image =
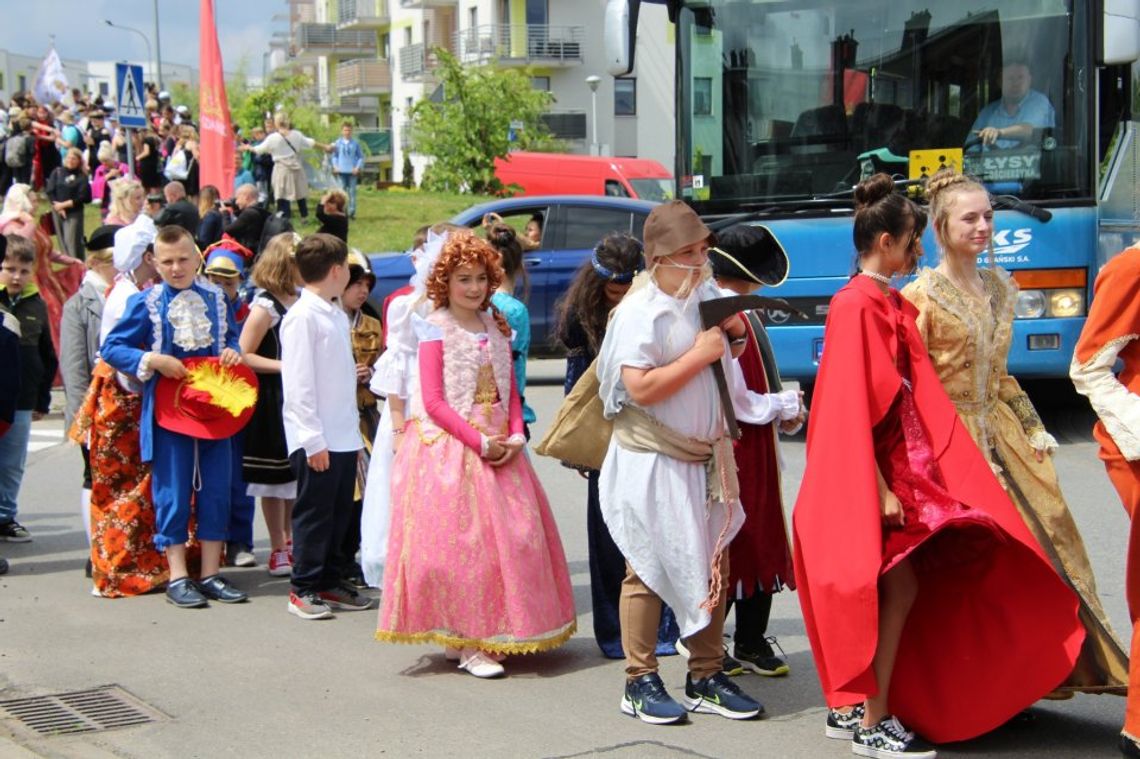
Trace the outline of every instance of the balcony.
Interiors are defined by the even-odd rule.
[[[337,31],[361,31],[376,30],[388,26],[391,22],[388,10],[388,0],[340,0],[337,17]]]
[[[399,67],[401,77],[405,80],[421,80],[428,77],[436,64],[435,57],[430,52],[428,46],[423,43],[415,43],[401,48],[399,52]]]
[[[335,84],[338,94],[342,97],[360,95],[375,95],[390,94],[392,89],[391,62],[386,59],[357,59],[338,63],[335,72]]]
[[[502,65],[521,65],[536,64],[555,67],[581,65],[585,26],[563,26],[508,24],[495,24],[467,28],[453,35],[453,48],[461,62],[468,65],[495,63]]]
[[[365,162],[391,160],[392,152],[392,133],[390,129],[359,129],[353,134],[365,148],[366,155]]]
[[[355,97],[342,97],[336,102],[330,98],[321,103],[320,112],[327,114],[356,115],[373,115],[379,113],[380,101],[378,96],[357,96]]]
[[[405,121],[401,123],[400,136],[400,143],[401,149],[405,152],[410,152],[413,148],[412,129],[413,129],[411,121]]]
[[[407,9],[419,9],[454,6],[458,5],[458,0],[400,0],[401,7]]]
[[[294,57],[303,58],[334,55],[352,55],[356,57],[375,56],[377,49],[377,38],[375,33],[370,31],[339,31],[334,24],[305,23],[296,27],[293,48]]]

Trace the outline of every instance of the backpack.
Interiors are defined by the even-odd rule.
[[[295,231],[289,219],[279,211],[272,214],[265,222],[257,248],[257,253],[260,253],[265,247],[270,239],[279,234]]]
[[[19,133],[10,136],[5,144],[4,153],[4,159],[6,164],[11,168],[21,168],[27,165],[29,136],[23,133]]]

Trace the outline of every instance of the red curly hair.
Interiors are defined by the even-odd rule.
[[[502,314],[491,305],[491,297],[504,280],[504,272],[500,263],[500,255],[492,245],[469,230],[457,230],[450,233],[426,282],[427,295],[437,308],[446,308],[449,304],[449,287],[451,274],[461,266],[484,267],[487,275],[488,287],[481,308],[490,309],[501,332],[509,337],[511,333],[510,328]]]

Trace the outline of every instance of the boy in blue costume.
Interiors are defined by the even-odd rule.
[[[205,607],[210,599],[229,604],[244,601],[248,598],[218,573],[229,521],[231,453],[229,439],[209,440],[199,439],[163,428],[156,423],[155,392],[159,374],[178,381],[188,375],[182,359],[197,357],[218,357],[223,367],[241,363],[236,326],[221,289],[195,279],[202,257],[189,233],[177,225],[160,228],[155,241],[155,265],[164,283],[129,298],[125,314],[104,341],[100,356],[121,373],[134,376],[144,383],[140,439],[143,461],[151,461],[153,501],[156,513],[155,545],[167,555],[171,577],[166,593],[168,602],[183,608]],[[195,504],[197,538],[202,542],[202,579],[196,582],[188,577],[186,549],[191,499]]]

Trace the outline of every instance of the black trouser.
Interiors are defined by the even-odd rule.
[[[772,605],[772,595],[757,588],[750,597],[742,599],[729,597],[727,609],[736,608],[736,625],[734,633],[734,644],[747,651],[755,653],[759,651],[765,639]]]
[[[290,464],[297,481],[297,495],[292,514],[293,538],[293,564],[291,584],[295,593],[323,591],[336,587],[342,578],[338,562],[342,543],[352,514],[358,452],[329,452],[329,468],[322,472],[317,472],[309,467],[304,449],[291,452]]]
[[[277,209],[282,213],[285,218],[290,218],[291,214],[290,205],[290,201],[280,198],[276,200]],[[301,198],[296,200],[299,213],[301,218],[304,219],[308,217],[307,198]]]
[[[346,528],[344,538],[340,544],[340,548],[338,560],[342,577],[359,577],[362,573],[360,565],[356,560],[356,555],[360,549],[361,537],[361,520],[363,504],[362,500],[354,500]]]
[[[89,447],[85,445],[80,445],[81,453],[84,464],[82,488],[88,490],[92,489],[92,474],[90,462],[90,454]]]

